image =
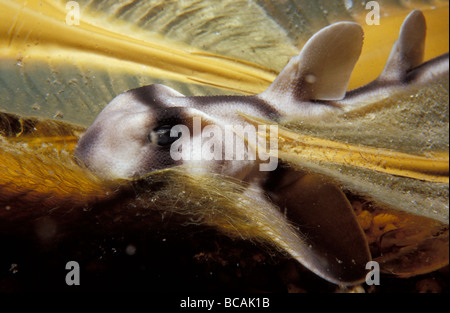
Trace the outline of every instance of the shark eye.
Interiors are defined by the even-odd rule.
[[[151,143],[155,145],[162,146],[166,146],[170,145],[178,139],[181,137],[178,133],[176,136],[171,136],[171,130],[173,126],[169,125],[164,125],[159,127],[158,127],[149,133],[148,138]]]

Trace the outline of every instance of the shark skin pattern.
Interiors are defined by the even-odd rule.
[[[404,20],[398,40],[394,45],[384,71],[376,80],[365,86],[346,92],[350,76],[361,52],[364,34],[360,25],[353,22],[338,22],[319,31],[306,43],[299,55],[293,57],[268,89],[258,95],[248,96],[199,96],[187,97],[164,85],[150,85],[127,91],[117,96],[101,112],[79,141],[75,153],[75,158],[96,174],[106,179],[136,179],[154,170],[180,165],[186,166],[187,170],[210,172],[234,177],[247,183],[267,204],[267,209],[285,211],[279,215],[297,226],[301,239],[287,235],[279,240],[289,242],[286,246],[287,252],[304,266],[329,282],[341,285],[353,285],[363,282],[367,273],[365,268],[371,257],[365,236],[347,199],[339,188],[317,176],[296,171],[285,166],[279,166],[273,171],[261,171],[258,167],[262,160],[225,158],[224,154],[211,160],[173,159],[169,147],[185,137],[173,132],[173,126],[184,125],[192,131],[195,117],[201,120],[203,129],[210,124],[222,129],[229,125],[246,127],[248,123],[238,112],[253,116],[276,121],[286,117],[299,119],[320,118],[353,110],[369,100],[386,97],[400,89],[424,84],[449,73],[448,53],[423,64],[423,54],[426,31],[426,21],[421,11],[415,10]],[[213,143],[222,146],[224,137],[212,138]],[[188,143],[202,135],[191,131]],[[247,155],[253,148],[248,145],[244,147]]]

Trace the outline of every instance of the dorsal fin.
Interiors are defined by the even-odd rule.
[[[405,19],[400,30],[399,38],[395,43],[392,49],[385,67],[378,80],[389,81],[396,81],[403,80],[408,72],[423,63],[426,32],[426,21],[423,13],[419,10],[414,10]]]
[[[280,98],[291,97],[298,101],[321,100],[336,100],[344,98],[347,88],[351,73],[359,57],[362,48],[363,40],[363,30],[359,24],[352,22],[339,22],[326,27],[321,30],[309,39],[298,56],[293,57],[288,64],[266,91],[260,95],[264,98]]]

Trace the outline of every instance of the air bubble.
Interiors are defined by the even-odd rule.
[[[134,245],[130,244],[126,247],[125,252],[126,254],[131,256],[135,254],[137,249]]]
[[[353,1],[351,0],[345,0],[344,3],[347,10],[350,10],[353,6]]]
[[[308,83],[312,84],[316,82],[317,81],[317,77],[316,76],[312,74],[309,74],[305,76],[305,81]]]

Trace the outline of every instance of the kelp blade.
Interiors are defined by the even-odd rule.
[[[355,4],[349,9],[342,3],[318,3],[302,0],[274,5],[269,1],[221,1],[212,6],[209,1],[172,2],[168,1],[142,1],[123,4],[111,0],[95,1],[77,1],[80,7],[80,25],[68,25],[65,20],[71,9],[66,7],[67,1],[15,1],[0,1],[0,26],[2,30],[0,40],[1,63],[0,84],[1,109],[13,113],[51,118],[59,118],[85,126],[90,125],[97,114],[116,95],[129,89],[154,83],[164,83],[187,95],[223,94],[236,93],[254,94],[264,90],[292,56],[298,53],[301,47],[312,34],[328,24],[341,20],[356,20],[364,26],[366,35],[363,53],[352,76],[350,88],[358,87],[376,77],[381,70],[403,19],[413,7],[401,6],[395,1],[385,1],[381,3],[383,14],[380,25],[366,25],[365,20],[368,10]],[[426,54],[427,59],[448,51],[448,4],[419,2],[414,3],[414,8],[422,8],[429,20]]]
[[[411,213],[429,217],[448,224],[449,177],[448,92],[448,77],[429,85],[411,89],[382,100],[369,103],[360,110],[321,120],[292,120],[283,122],[279,127],[278,149],[277,153],[280,158],[294,165],[307,170],[324,174],[341,183],[343,187],[366,196],[380,203]],[[272,122],[259,120],[251,117],[246,117],[255,124],[273,124]]]

